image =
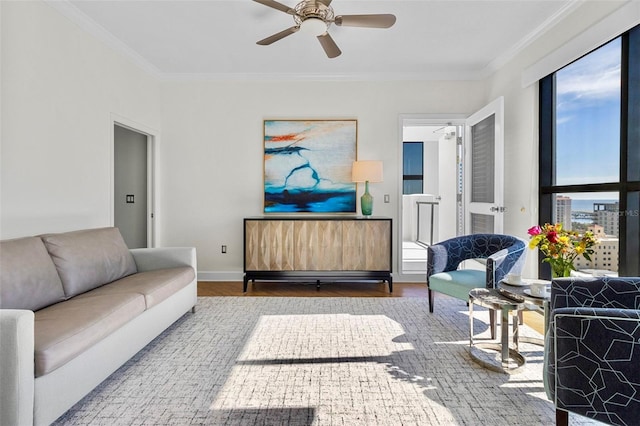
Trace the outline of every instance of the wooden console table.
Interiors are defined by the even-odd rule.
[[[244,276],[243,291],[247,292],[248,280],[291,280],[314,279],[319,287],[321,280],[379,280],[388,282],[389,289],[392,293],[392,218],[336,217],[260,217],[244,219]]]

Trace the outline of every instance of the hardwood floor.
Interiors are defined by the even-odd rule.
[[[426,283],[393,283],[393,293],[389,293],[388,285],[384,283],[370,282],[348,282],[322,283],[318,289],[315,282],[301,283],[281,282],[267,281],[269,282],[256,281],[255,284],[249,283],[247,293],[242,293],[243,282],[198,282],[198,296],[253,296],[276,297],[427,297]]]
[[[269,281],[265,282],[258,281],[254,284],[250,283],[246,293],[242,292],[243,282],[209,282],[199,281],[198,286],[198,296],[206,297],[217,296],[249,296],[272,297],[422,297],[427,298],[427,289],[425,283],[393,283],[393,293],[389,293],[387,283],[365,282],[346,282],[322,283],[318,290],[315,282],[304,283],[278,282]],[[524,323],[543,334],[544,323],[543,316],[536,312],[524,311]]]

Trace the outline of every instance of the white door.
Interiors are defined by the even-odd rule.
[[[504,176],[504,99],[500,97],[466,119],[464,151],[465,160],[464,164],[465,224],[465,234],[488,233],[503,233],[504,199],[503,188]]]

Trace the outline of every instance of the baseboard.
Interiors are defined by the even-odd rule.
[[[241,272],[227,271],[198,271],[198,281],[217,281],[234,282],[238,281],[241,282],[243,281],[244,273],[240,271]]]

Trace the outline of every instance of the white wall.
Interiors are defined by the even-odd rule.
[[[174,82],[163,84],[163,141],[159,153],[163,180],[160,225],[163,245],[195,245],[198,250],[198,261],[201,279],[238,279],[242,270],[242,217],[262,215],[263,177],[263,120],[269,118],[354,118],[358,120],[358,158],[363,159],[380,159],[384,161],[384,183],[371,184],[370,189],[375,197],[374,214],[394,218],[394,236],[399,236],[397,213],[401,195],[401,172],[399,115],[411,113],[470,113],[483,104],[485,87],[479,82]],[[383,194],[391,194],[391,203],[383,204]],[[394,240],[394,269],[397,269],[397,252]],[[221,244],[228,245],[228,254],[221,254]]]
[[[109,225],[112,220],[112,190],[111,113],[162,132],[158,144],[158,245],[196,245],[199,265],[204,278],[239,277],[242,269],[242,217],[262,214],[262,120],[266,118],[357,118],[359,123],[358,154],[360,159],[383,159],[386,181],[371,186],[376,198],[375,214],[393,217],[397,226],[401,166],[398,122],[400,114],[469,114],[502,94],[505,98],[505,152],[506,200],[505,232],[525,237],[526,229],[537,221],[537,157],[537,87],[522,88],[520,82],[523,69],[621,5],[621,2],[585,2],[571,18],[530,46],[485,82],[159,82],[41,2],[0,2],[2,26],[1,175],[0,238]],[[391,194],[391,204],[381,204],[382,194]],[[220,254],[220,244],[228,245],[228,255]]]
[[[156,81],[129,61],[89,35],[43,2],[2,2],[1,6],[2,63],[1,76],[2,91],[1,172],[1,200],[0,237],[5,238],[110,225],[112,220],[112,166],[111,113],[154,128],[160,128],[159,86]]]

